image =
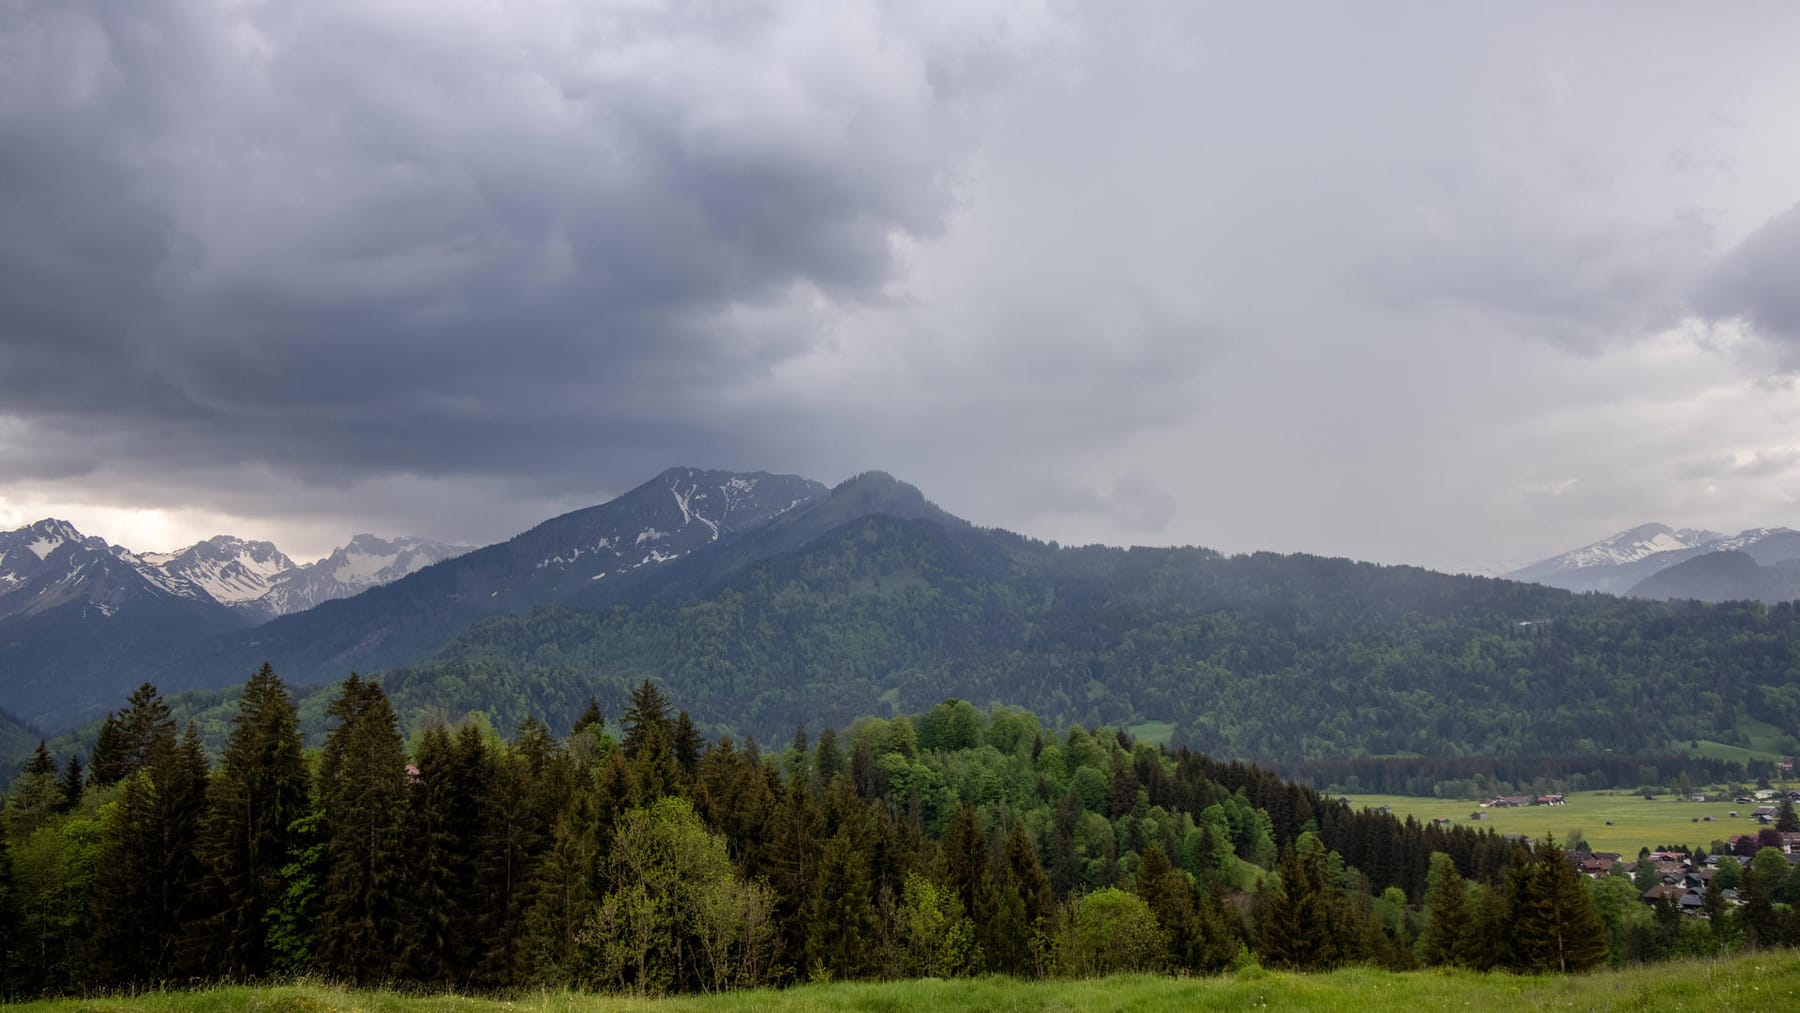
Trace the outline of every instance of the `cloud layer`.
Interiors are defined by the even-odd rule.
[[[1499,564],[1651,518],[1685,524],[1794,523],[1799,441],[1783,380],[1799,340],[1800,150],[1785,113],[1800,76],[1778,50],[1800,25],[1787,4],[1716,10],[1527,6],[1501,24],[1475,11],[1405,5],[1242,10],[1174,4],[259,3],[24,3],[0,10],[0,416],[1,518],[33,509],[163,510],[178,534],[223,521],[322,551],[330,529],[406,530],[471,541],[503,536],[553,511],[607,497],[675,462],[798,471],[829,481],[874,466],[896,471],[974,519],[1056,537],[1308,549],[1444,565]]]

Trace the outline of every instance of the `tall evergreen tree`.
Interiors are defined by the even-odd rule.
[[[405,870],[403,840],[407,783],[402,742],[390,702],[378,684],[352,674],[327,712],[337,723],[327,737],[320,764],[320,799],[326,827],[328,873],[323,892],[317,958],[324,973],[360,984],[384,981],[396,972],[403,927],[400,909]]]
[[[103,720],[98,730],[95,744],[90,754],[88,776],[91,784],[102,787],[118,783],[130,772],[130,757],[121,723],[114,713],[109,712]]]
[[[474,800],[457,797],[455,749],[443,725],[434,725],[423,734],[415,757],[417,777],[410,777],[404,839],[408,855],[404,891],[401,972],[406,979],[440,986],[458,980],[467,961],[466,939],[456,932],[472,881],[472,839],[458,833],[456,809]]]
[[[1426,925],[1420,939],[1420,959],[1429,965],[1470,966],[1473,962],[1473,926],[1468,904],[1466,883],[1447,854],[1439,852],[1431,856],[1430,881],[1425,898]]]
[[[207,818],[201,832],[200,855],[208,870],[205,913],[193,928],[205,971],[234,979],[264,975],[273,965],[267,942],[269,914],[286,890],[281,871],[293,859],[297,838],[294,826],[310,809],[310,789],[296,709],[282,681],[267,663],[247,681],[218,772],[209,786]]]
[[[1508,874],[1508,916],[1511,933],[1512,964],[1516,969],[1531,972],[1586,970],[1606,959],[1607,937],[1580,876],[1553,838],[1547,837],[1534,855],[1523,856]]]
[[[1338,916],[1326,875],[1324,857],[1317,849],[1300,849],[1290,846],[1283,849],[1280,860],[1280,887],[1270,899],[1262,921],[1258,943],[1258,957],[1268,965],[1299,970],[1318,970],[1334,966],[1340,961]]]
[[[65,814],[73,811],[80,803],[84,787],[84,772],[79,754],[71,754],[64,770],[61,783],[62,798],[59,808]]]
[[[854,827],[845,824],[825,844],[820,855],[807,935],[806,958],[811,970],[839,980],[865,977],[875,969],[876,922],[868,857],[858,842]]]
[[[96,874],[93,964],[100,979],[116,983],[168,981],[198,970],[187,965],[188,948],[182,946],[195,899],[201,895],[204,868],[198,854],[200,830],[206,811],[207,763],[195,728],[191,724],[179,744],[173,741],[172,730],[160,728],[145,764],[127,779],[106,830]]]

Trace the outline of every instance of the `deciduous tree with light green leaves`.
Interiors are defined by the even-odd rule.
[[[1165,966],[1167,951],[1162,930],[1154,914],[1142,898],[1110,886],[1078,898],[1071,903],[1069,918],[1056,940],[1057,967],[1062,974],[1078,977],[1091,977],[1117,973],[1159,971]]]

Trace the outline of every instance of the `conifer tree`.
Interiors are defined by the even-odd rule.
[[[194,899],[201,894],[203,869],[198,853],[200,831],[206,808],[207,764],[196,730],[191,724],[179,744],[173,741],[172,730],[159,725],[145,764],[128,778],[106,829],[95,880],[95,929],[92,958],[99,980],[117,983],[167,981],[195,969],[186,966],[183,942]]]
[[[95,744],[91,752],[88,773],[89,783],[95,786],[103,787],[118,783],[128,772],[129,762],[122,727],[114,713],[109,712],[102,721],[97,733]]]
[[[1323,855],[1317,849],[1307,850],[1290,846],[1283,849],[1280,860],[1280,886],[1270,901],[1262,921],[1258,945],[1258,956],[1265,964],[1298,970],[1318,970],[1334,966],[1340,961],[1338,917],[1326,877]]]
[[[1429,965],[1469,966],[1474,963],[1473,954],[1472,921],[1468,907],[1466,883],[1447,854],[1438,852],[1431,855],[1430,880],[1425,899],[1426,926],[1420,940],[1420,959]]]
[[[853,827],[846,825],[827,841],[821,851],[807,934],[806,954],[808,965],[815,973],[822,972],[835,979],[856,979],[874,972],[876,925],[867,855],[860,846]]]
[[[676,762],[682,771],[684,783],[690,783],[697,773],[699,761],[704,745],[700,736],[687,712],[683,710],[678,713],[672,732],[672,752]]]
[[[955,894],[975,928],[977,942],[985,952],[991,941],[992,923],[997,899],[993,886],[987,842],[972,807],[966,805],[957,812],[946,829],[941,845],[944,884]]]
[[[415,759],[418,775],[410,779],[404,839],[408,854],[404,897],[401,966],[405,978],[435,984],[458,981],[466,965],[468,940],[458,932],[472,879],[472,839],[460,831],[457,809],[473,805],[473,798],[458,797],[456,778],[457,755],[444,726],[435,724],[422,735]]]
[[[201,831],[199,852],[208,872],[203,913],[192,929],[205,971],[233,978],[257,977],[273,966],[267,943],[269,915],[286,890],[281,871],[292,860],[296,842],[294,826],[310,809],[310,787],[304,762],[297,712],[284,684],[267,663],[247,681],[217,775],[209,785],[207,817]]]
[[[1534,856],[1525,856],[1509,873],[1508,921],[1511,931],[1512,964],[1516,969],[1531,972],[1586,970],[1606,959],[1606,936],[1579,874],[1552,837],[1547,837]]]
[[[1015,821],[1009,833],[1006,848],[1006,860],[1014,888],[1022,900],[1026,919],[1035,940],[1047,947],[1056,914],[1055,899],[1050,883],[1040,863],[1037,851],[1020,824]]]
[[[572,737],[580,734],[591,727],[604,727],[604,716],[595,696],[590,695],[588,702],[572,726],[571,733]]]
[[[61,801],[58,810],[64,814],[74,811],[81,801],[84,785],[84,771],[78,754],[72,754],[64,769],[61,784]]]
[[[1751,950],[1766,949],[1780,944],[1781,938],[1779,918],[1772,904],[1768,887],[1755,864],[1751,862],[1744,870],[1740,891],[1742,900],[1741,917],[1745,945]]]
[[[352,674],[327,712],[338,724],[327,737],[320,764],[320,799],[326,827],[328,873],[323,891],[317,955],[322,972],[362,985],[385,980],[396,972],[401,930],[400,909],[405,871],[403,841],[407,783],[402,743],[390,702],[378,684]]]
[[[670,705],[667,699],[653,683],[646,679],[630,695],[630,703],[622,721],[625,734],[622,746],[628,759],[635,759],[648,748],[671,749],[673,728],[669,716]]]
[[[562,815],[552,832],[550,847],[536,868],[531,906],[525,918],[526,949],[534,983],[550,987],[579,985],[584,955],[580,938],[601,897],[598,873],[603,854],[596,839],[597,817],[594,791],[582,791]]]

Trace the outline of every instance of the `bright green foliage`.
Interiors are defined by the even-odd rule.
[[[768,971],[773,927],[769,922],[770,896],[765,887],[741,882],[726,852],[723,840],[708,832],[686,799],[668,798],[625,814],[606,860],[609,890],[580,939],[592,954],[599,981],[651,995],[677,988],[721,989],[755,984]]]
[[[106,825],[89,807],[70,815],[40,822],[22,837],[9,833],[9,850],[12,877],[10,899],[16,926],[6,984],[15,993],[28,995],[78,986],[91,979],[89,946],[93,924],[93,883]]]
[[[1147,904],[1140,897],[1115,888],[1106,888],[1078,898],[1072,902],[1068,921],[1056,938],[1056,960],[1059,971],[1070,976],[1087,977],[1130,971],[1159,971],[1166,965],[1167,949],[1161,926]]]
[[[278,871],[281,893],[265,918],[266,938],[272,971],[286,975],[300,975],[315,967],[316,932],[324,889],[327,845],[322,814],[315,809],[289,824],[290,845],[289,859]]]
[[[901,961],[898,970],[903,977],[956,977],[975,973],[982,961],[975,939],[975,931],[955,893],[922,875],[912,874],[905,879],[902,905],[899,912]]]

